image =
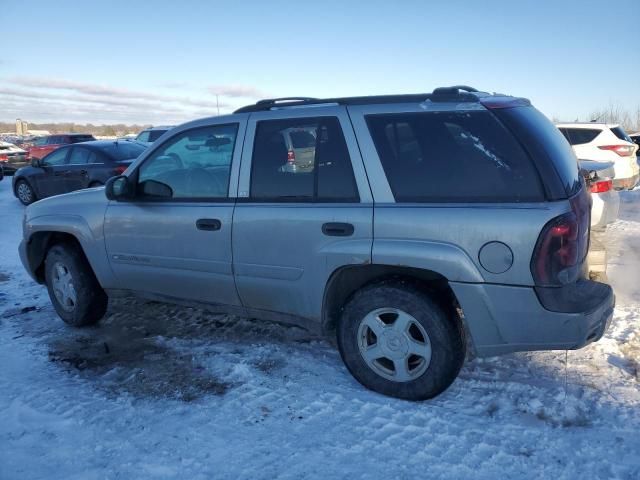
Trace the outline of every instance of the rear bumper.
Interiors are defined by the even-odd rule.
[[[474,284],[450,283],[462,307],[467,328],[478,356],[491,356],[520,351],[579,349],[601,338],[611,321],[615,302],[613,291],[609,285],[583,280],[566,288],[535,289],[531,287],[521,287],[486,284]]]
[[[591,230],[602,230],[609,224],[613,222],[618,218],[620,201],[618,192],[614,190],[610,190],[602,193],[593,193],[592,196],[591,223]]]
[[[626,178],[613,179],[613,185],[616,190],[630,190],[634,188],[638,183],[640,176],[637,172],[636,174],[630,177]]]

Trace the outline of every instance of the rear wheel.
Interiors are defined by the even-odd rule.
[[[103,317],[106,311],[108,298],[104,291],[99,284],[91,268],[83,254],[78,247],[72,244],[57,244],[50,249],[45,260],[45,278],[51,302],[59,316],[70,325],[78,327],[95,324]]]
[[[16,183],[15,190],[17,198],[25,205],[28,205],[32,203],[36,200],[36,196],[30,184],[25,180],[21,179]]]
[[[410,400],[422,400],[434,397],[448,388],[457,376],[465,358],[465,341],[463,331],[456,319],[450,318],[441,307],[417,287],[398,282],[390,282],[369,286],[357,292],[348,302],[338,325],[338,343],[341,355],[348,369],[357,380],[366,387],[382,394]]]

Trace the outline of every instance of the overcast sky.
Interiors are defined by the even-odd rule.
[[[614,103],[633,110],[640,105],[640,0],[592,1],[422,1],[234,1],[156,0],[152,2],[45,0],[14,1],[0,0],[0,121],[12,121],[19,117],[32,122],[55,121],[172,124],[218,113],[217,94],[221,114],[266,96],[334,96],[426,92],[443,85],[468,84],[477,88],[528,97],[548,116],[566,120],[585,119],[591,110]]]

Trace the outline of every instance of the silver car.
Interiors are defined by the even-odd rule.
[[[455,379],[470,347],[480,357],[530,350],[575,349],[601,338],[612,316],[614,297],[610,286],[585,279],[589,239],[590,197],[579,174],[575,154],[557,129],[525,99],[484,93],[468,87],[444,87],[427,94],[317,99],[264,100],[228,115],[194,121],[175,128],[141,155],[123,175],[110,179],[104,188],[76,192],[39,201],[26,209],[20,254],[25,267],[36,281],[47,285],[52,304],[62,319],[74,327],[94,324],[105,314],[108,297],[127,295],[205,307],[209,310],[296,324],[336,339],[343,360],[354,377],[365,386],[383,394],[414,400],[430,398],[444,391]],[[313,168],[282,170],[289,156],[287,131],[310,132]]]

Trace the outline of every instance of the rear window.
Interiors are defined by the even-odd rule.
[[[93,141],[96,139],[91,135],[75,135],[68,137],[71,143],[76,143],[89,141]]]
[[[106,146],[101,149],[107,156],[116,161],[128,160],[137,158],[140,154],[146,150],[145,146],[136,143],[123,141],[125,142],[114,142]]]
[[[506,128],[489,111],[472,111],[468,112],[440,112],[367,115],[366,120],[383,167],[395,198],[397,202],[514,202],[543,201],[544,194],[538,175],[529,157]]]
[[[629,136],[624,130],[622,127],[613,127],[615,128],[611,128],[611,130],[616,136],[618,138],[625,141],[629,142],[633,142],[633,140]]]
[[[561,130],[571,145],[579,145],[586,144],[594,140],[602,131],[598,129],[574,128],[562,128]]]
[[[293,148],[310,148],[315,147],[316,139],[314,135],[308,131],[304,130],[300,130],[296,131],[293,131],[289,133],[291,140]]]

